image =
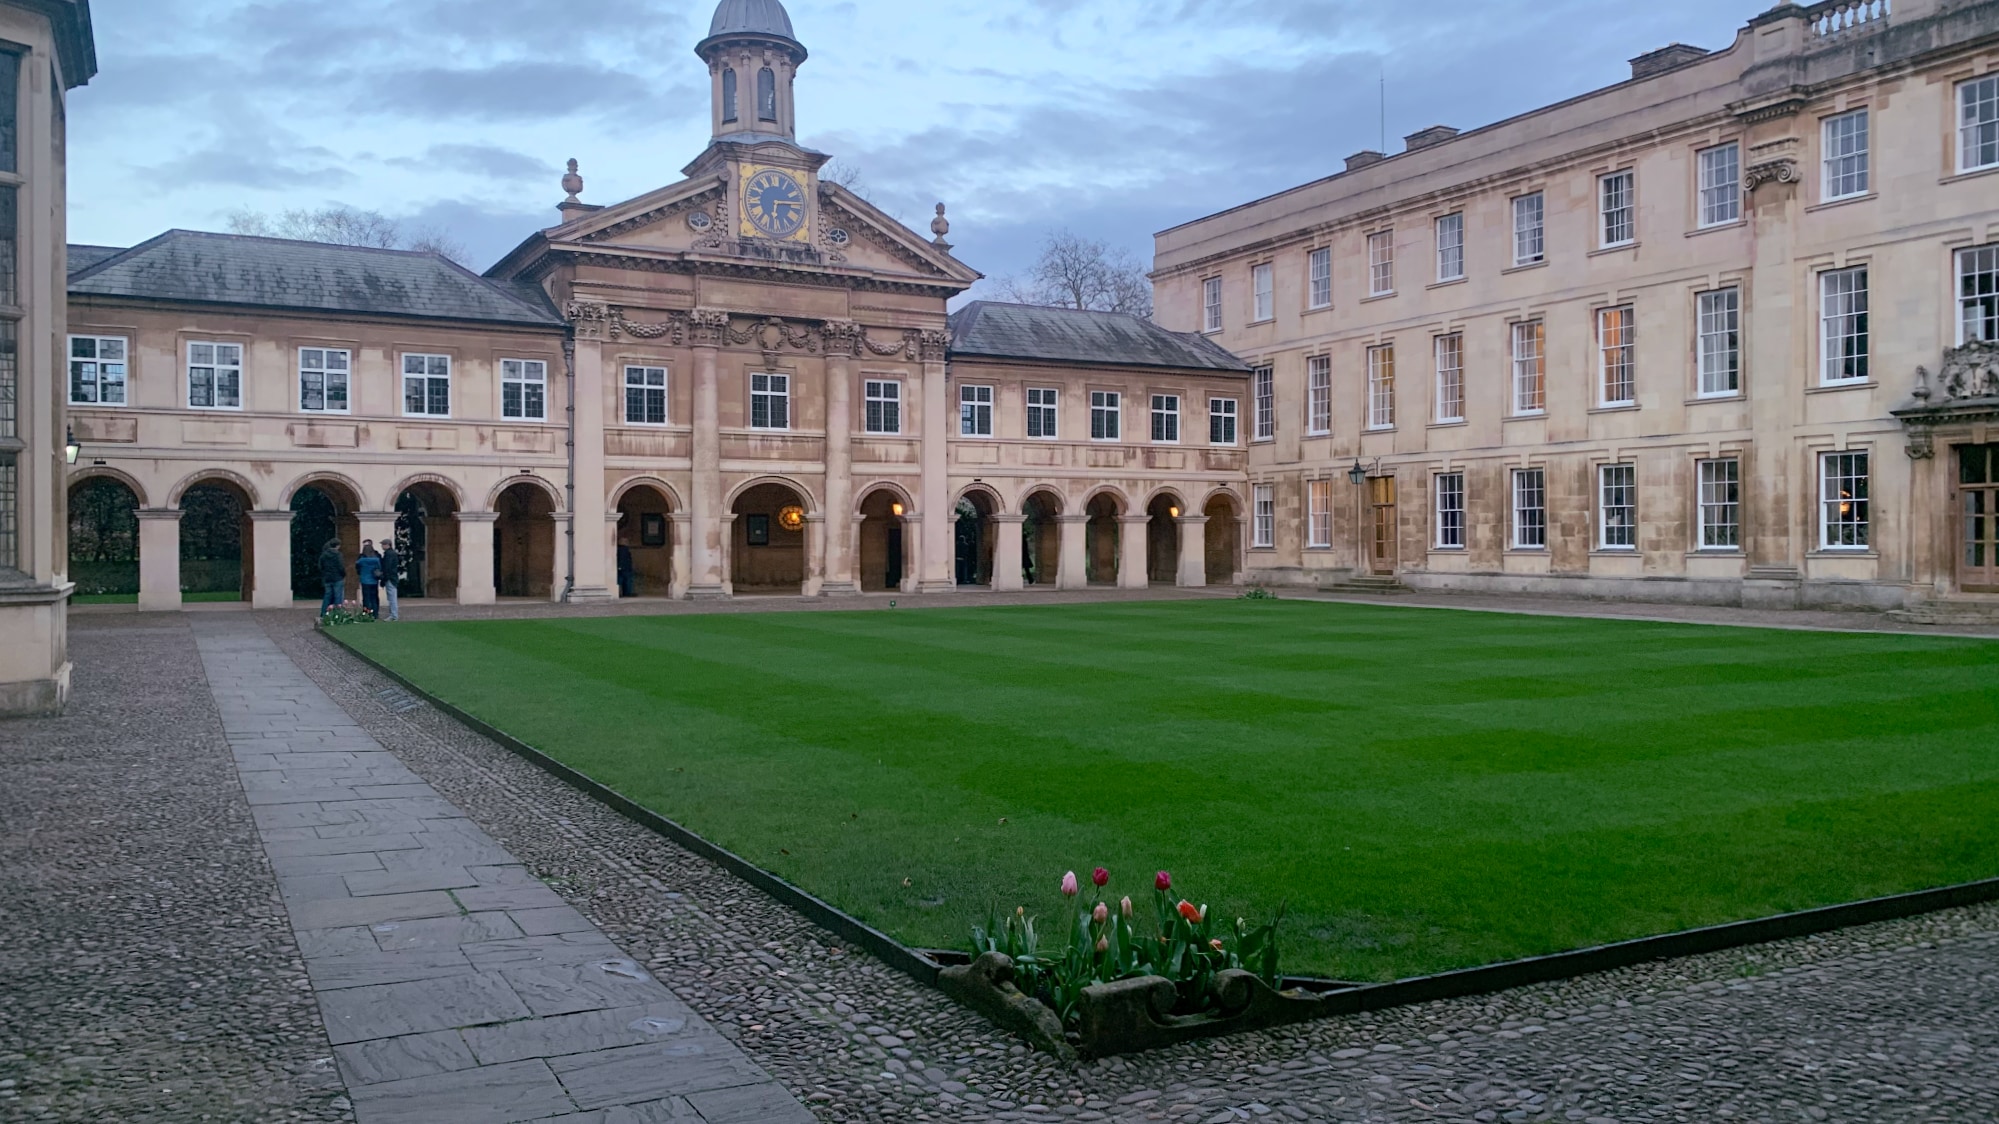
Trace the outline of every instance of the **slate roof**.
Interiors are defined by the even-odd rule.
[[[1243,372],[1249,369],[1244,362],[1200,333],[1171,332],[1143,318],[1126,314],[974,300],[949,317],[951,355],[1096,364]]]
[[[790,19],[780,0],[721,0],[710,23],[709,38],[727,34],[748,33],[777,35],[796,41]]]
[[[67,244],[67,261],[69,273],[73,275],[110,257],[124,252],[125,247],[115,247],[81,244]]]
[[[70,273],[71,294],[280,309],[558,327],[566,323],[537,285],[483,278],[436,254],[172,229],[137,246],[105,256]],[[104,248],[82,247],[88,253]]]

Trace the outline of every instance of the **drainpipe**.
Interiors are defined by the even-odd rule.
[[[574,589],[574,566],[576,554],[575,501],[575,477],[576,471],[574,333],[573,328],[563,341],[563,352],[565,372],[565,448],[567,465],[565,491],[565,504],[570,517],[566,522],[566,573],[561,603],[569,603]]]

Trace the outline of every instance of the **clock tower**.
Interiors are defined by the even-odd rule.
[[[720,0],[707,35],[694,50],[710,66],[712,99],[712,139],[709,148],[686,169],[689,175],[723,173],[730,185],[733,207],[731,233],[738,238],[811,245],[817,170],[829,157],[797,146],[794,93],[796,70],[808,57],[780,0]]]

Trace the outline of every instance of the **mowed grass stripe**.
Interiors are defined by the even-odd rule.
[[[1261,915],[1288,899],[1295,921],[1292,968],[1367,979],[1433,970],[1999,873],[1999,644],[1884,635],[1827,634],[1304,603],[1174,602],[1077,606],[425,624],[347,632],[357,645],[448,699],[914,943],[952,943],[989,904],[1043,903],[1061,870],[1105,862],[1130,892],[1161,865],[1226,912]]]

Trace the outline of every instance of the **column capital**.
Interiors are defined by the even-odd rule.
[[[730,321],[729,313],[723,310],[710,308],[696,308],[688,314],[689,335],[691,344],[698,348],[719,348],[724,341]]]
[[[918,335],[917,341],[921,360],[927,363],[943,363],[950,338],[948,331],[936,330],[921,330]]]
[[[1078,525],[1086,524],[1092,517],[1087,514],[1060,514],[1055,517],[1058,523]]]
[[[497,521],[499,513],[492,511],[460,511],[453,514],[460,523],[489,523]]]
[[[804,522],[811,524],[817,524],[826,522],[827,516],[822,512],[808,512],[803,515]]]
[[[624,513],[614,508],[605,511],[605,521],[609,524],[616,524],[622,520]]]
[[[289,522],[292,518],[294,513],[288,510],[253,510],[246,513],[253,522],[276,522],[280,521]],[[140,515],[141,519],[147,517],[142,508]]]
[[[852,319],[828,319],[821,322],[820,329],[827,357],[843,359],[853,357],[858,353],[863,335],[863,327]]]
[[[178,521],[183,513],[177,508],[139,508],[134,510],[136,518],[142,521],[165,521],[169,520]]]
[[[400,513],[396,511],[360,511],[353,514],[357,519],[365,521],[394,521],[400,517]]]
[[[1177,517],[1176,522],[1183,525],[1202,525],[1209,522],[1210,517],[1204,515],[1185,515]]]
[[[1002,514],[992,514],[991,519],[994,523],[1021,525],[1027,521],[1028,516],[1024,514]]]
[[[1124,514],[1116,517],[1119,523],[1127,525],[1139,525],[1149,523],[1152,517],[1148,514]]]

